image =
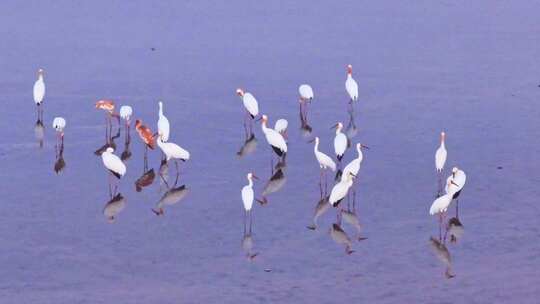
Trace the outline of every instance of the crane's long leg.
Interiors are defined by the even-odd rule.
[[[353,189],[353,211],[356,215],[356,191],[357,190]]]
[[[247,213],[249,213],[249,233],[251,236],[252,228],[252,214],[251,210]]]
[[[439,241],[442,241],[442,213],[440,213],[439,216]]]
[[[147,155],[148,147],[149,146],[145,145],[144,161],[144,172],[146,172],[148,168],[148,162]]]
[[[320,177],[319,184],[321,199],[323,196],[323,189],[322,185],[323,177],[323,170],[324,169],[320,168]]]
[[[326,196],[328,190],[327,175],[325,171],[324,176],[325,186],[325,190],[324,192]]]
[[[246,209],[243,217],[244,231],[244,238],[246,235],[247,219],[248,214],[246,213],[248,212]]]
[[[167,181],[160,172],[159,175],[165,184],[168,190],[170,189],[170,187]]]

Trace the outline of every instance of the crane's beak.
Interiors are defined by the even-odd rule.
[[[337,128],[338,124],[337,123],[330,128],[331,129],[333,129]]]
[[[369,147],[361,144],[361,148],[370,149]]]
[[[315,142],[315,138],[314,138],[310,140],[309,139],[308,143],[312,143]]]
[[[451,183],[452,184],[458,187],[460,186],[452,180]]]
[[[258,118],[254,120],[257,121],[257,122],[261,120],[262,120],[262,116],[261,116]]]
[[[257,179],[255,180],[259,180],[259,179],[256,175],[252,174],[252,178]]]

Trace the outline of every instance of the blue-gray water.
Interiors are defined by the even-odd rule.
[[[407,2],[373,1],[269,3],[249,2],[121,3],[112,1],[28,3],[14,1],[0,3],[0,98],[3,108],[0,117],[1,205],[0,297],[8,303],[331,303],[346,301],[438,303],[536,302],[538,295],[540,251],[538,219],[539,150],[540,46],[539,4],[532,1],[433,1]],[[180,203],[166,207],[164,216],[157,217],[152,211],[164,191],[158,180],[138,193],[133,182],[143,173],[143,145],[133,131],[128,171],[119,188],[128,203],[112,225],[101,213],[109,198],[107,173],[94,151],[104,144],[104,113],[93,108],[101,97],[134,107],[135,116],[156,129],[158,99],[162,99],[171,125],[171,140],[190,150],[193,159],[182,165],[178,185],[185,184],[190,191]],[[301,135],[297,97],[297,85],[310,82],[316,93],[307,118],[325,153],[332,153],[333,131],[328,128],[338,121],[349,122],[344,86],[345,65],[351,63],[360,88],[360,102],[354,107],[358,134],[352,139],[369,145],[357,183],[357,207],[366,240],[353,243],[354,254],[346,255],[342,245],[334,243],[328,231],[336,218],[334,209],[321,216],[316,232],[307,229],[319,197],[319,170],[308,140]],[[253,251],[259,254],[250,262],[242,249],[243,217],[240,190],[246,183],[245,174],[252,169],[262,180],[255,187],[258,198],[270,173],[271,152],[257,124],[254,129],[258,142],[255,153],[240,159],[235,155],[243,143],[242,106],[235,88],[243,87],[257,96],[262,111],[270,116],[271,125],[279,117],[289,119],[289,148],[284,187],[268,196],[269,203],[253,209]],[[427,215],[437,184],[433,158],[441,129],[447,131],[448,167],[456,165],[468,172],[468,180],[460,200],[460,218],[466,230],[456,244],[447,242],[455,278],[445,278],[445,265],[437,258],[429,238],[438,235],[437,218]],[[40,150],[34,136],[35,107],[31,96],[37,68],[46,69],[45,144]],[[55,153],[52,120],[57,114],[67,118],[64,158],[66,166],[59,176],[54,171]],[[150,152],[150,167],[158,171],[160,152]],[[116,141],[118,155],[123,149],[124,134]],[[352,238],[355,230],[344,222],[343,227]],[[346,163],[355,156],[354,150],[347,150]],[[169,167],[169,177],[174,178],[174,166]]]

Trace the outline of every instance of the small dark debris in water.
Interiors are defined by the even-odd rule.
[[[272,272],[272,269],[267,268],[263,270],[266,272]]]
[[[151,51],[155,51],[156,50],[153,46],[151,49]]]
[[[537,86],[540,87],[540,84]]]
[[[504,168],[502,166],[498,166],[497,169],[500,170]]]

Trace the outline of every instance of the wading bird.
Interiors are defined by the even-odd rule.
[[[357,101],[358,97],[358,85],[354,78],[352,76],[352,65],[349,64],[347,67],[347,78],[345,84],[346,90],[350,98],[350,102]]]
[[[452,170],[452,174],[447,178],[447,184],[445,188],[446,193],[451,192],[453,193],[452,199],[456,199],[456,218],[458,215],[458,209],[459,201],[458,199],[466,182],[467,177],[464,171],[459,169],[455,166]]]
[[[38,77],[38,78],[35,82],[33,88],[33,95],[34,101],[37,107],[38,120],[43,120],[42,112],[43,113],[42,105],[45,95],[46,88],[44,80],[44,70],[40,68],[37,73]]]
[[[358,154],[358,156],[348,164],[345,167],[342,174],[342,179],[346,177],[349,173],[351,173],[355,176],[357,176],[360,169],[363,158],[362,148],[370,149],[366,146],[361,144],[362,143],[357,143],[356,147]]]
[[[106,113],[106,140],[109,141],[109,136],[111,135],[112,131],[112,124],[111,117],[115,117],[117,118],[119,123],[120,123],[120,117],[116,114],[114,112],[115,106],[114,101],[110,100],[100,100],[96,102],[95,108],[98,109],[104,110]]]
[[[343,132],[342,134],[343,125],[340,121],[332,128],[336,128],[336,134],[334,140],[334,150],[337,158],[340,163],[346,150],[348,145],[348,140],[345,134]]]
[[[352,186],[354,177],[356,177],[351,173],[349,173],[333,187],[329,198],[329,202],[333,207],[337,207],[340,203],[346,196],[350,187]]]
[[[66,120],[62,117],[55,117],[53,121],[53,127],[57,133],[57,144],[60,143],[63,145],[64,135],[64,129],[66,125]]]
[[[330,169],[331,171],[335,171],[336,169],[336,165],[334,161],[327,155],[322,152],[319,151],[319,137],[315,137],[314,142],[315,142],[314,149],[314,153],[320,167],[320,182],[319,184],[321,192],[321,195],[323,195],[322,184],[323,175],[324,175],[325,185],[325,193],[326,191],[327,184],[326,175],[326,169]]]
[[[178,163],[177,161],[178,159],[184,162],[188,160],[189,160],[190,156],[189,152],[178,145],[174,143],[170,142],[164,142],[162,138],[162,136],[158,136],[157,144],[160,148],[164,154],[167,162],[171,159],[174,159],[177,171],[178,171]]]
[[[126,129],[130,127],[130,118],[132,117],[133,111],[131,106],[127,105],[122,105],[119,112],[120,116],[121,119],[125,120]]]
[[[157,125],[158,127],[158,134],[163,141],[163,142],[167,142],[169,138],[170,131],[170,127],[169,122],[167,118],[163,113],[163,105],[162,101],[159,101],[158,106],[159,104],[159,117]]]
[[[308,114],[307,113],[307,103],[309,103],[313,100],[314,96],[313,90],[311,86],[307,84],[301,84],[298,89],[300,96],[299,103],[300,101],[300,108],[304,115]]]
[[[249,124],[250,134],[251,132],[251,123],[252,121],[259,113],[258,103],[254,96],[250,93],[238,88],[236,92],[241,98],[246,111],[246,116],[249,116],[250,123]],[[244,118],[244,126],[247,130],[246,122],[246,118]]]
[[[245,215],[244,222],[245,223],[248,216],[249,214],[249,225],[250,229],[249,229],[251,232],[251,211],[253,204],[254,198],[253,183],[253,179],[259,179],[251,172],[247,174],[247,176],[248,184],[242,188],[241,193],[242,200],[245,211]]]
[[[431,206],[429,210],[430,215],[434,215],[439,214],[439,238],[442,239],[442,227],[443,219],[445,216],[448,208],[452,200],[453,194],[454,196],[456,189],[460,186],[453,181],[454,180],[449,180],[448,182],[447,189],[451,192],[447,192],[446,194],[439,197],[435,199]]]
[[[126,168],[125,164],[121,161],[119,157],[114,154],[113,155],[114,149],[110,147],[109,147],[101,154],[103,163],[107,170],[117,178],[119,179],[123,176],[124,176],[126,172]]]
[[[447,151],[445,145],[445,132],[441,132],[440,137],[440,142],[441,140],[440,147],[436,150],[435,157],[435,163],[437,172],[441,173],[443,171],[444,167],[447,157]]]
[[[261,127],[264,134],[268,143],[279,157],[285,156],[287,152],[287,145],[282,135],[273,129],[267,127],[268,116],[264,115],[263,114],[262,119]]]

